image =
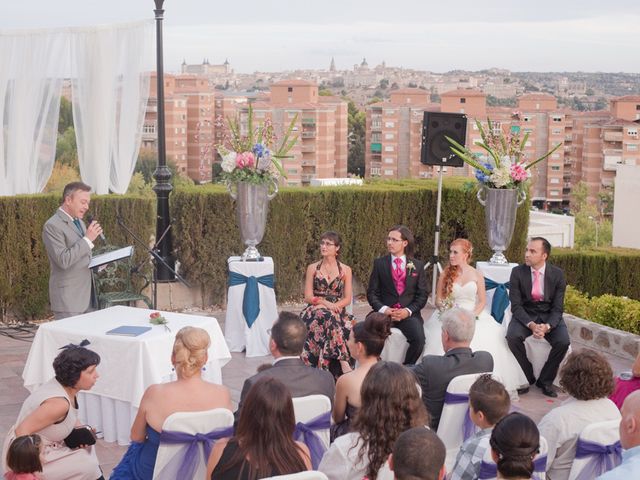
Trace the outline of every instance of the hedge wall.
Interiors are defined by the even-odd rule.
[[[433,251],[437,185],[436,181],[404,181],[400,182],[378,182],[359,187],[283,188],[271,203],[265,238],[258,248],[262,254],[274,258],[276,274],[276,293],[279,301],[298,300],[302,297],[305,266],[319,258],[318,243],[321,232],[331,229],[343,235],[342,261],[352,266],[356,278],[366,285],[374,257],[384,254],[387,229],[398,222],[408,225],[417,237],[416,257],[428,260]],[[181,271],[191,283],[203,287],[203,305],[226,303],[227,257],[244,252],[236,222],[234,205],[225,188],[217,184],[179,189],[171,194],[171,214],[174,219],[173,241]],[[20,318],[38,318],[48,313],[48,263],[41,237],[42,225],[58,206],[59,197],[51,195],[0,197],[0,316],[10,312]],[[483,207],[476,201],[474,193],[464,189],[462,179],[448,179],[444,184],[442,209],[440,253],[446,258],[447,244],[456,237],[467,237],[475,244],[475,259],[489,259],[491,252],[486,241]],[[109,243],[117,246],[135,243],[115,222],[118,213],[140,238],[149,239],[155,232],[155,198],[110,195],[93,197],[91,211],[102,224]],[[519,261],[525,246],[528,220],[528,204],[518,208],[516,228],[507,257],[513,261]],[[136,245],[136,260],[144,259],[144,251]]]
[[[628,249],[613,249],[609,248],[586,251],[576,251],[568,249],[556,249],[552,251],[551,262],[563,268],[567,279],[567,283],[590,296],[597,296],[605,294],[611,294],[617,296],[625,296],[633,299],[640,300],[640,251]]]
[[[640,334],[640,301],[635,300],[628,298],[615,296],[608,294],[590,298],[573,287],[568,287],[565,297],[565,311],[578,317],[620,330],[630,332],[636,334]]]
[[[404,181],[368,184],[358,187],[283,188],[270,204],[269,218],[264,240],[258,247],[262,255],[274,257],[277,301],[299,300],[302,295],[305,266],[318,259],[318,241],[322,232],[331,229],[339,232],[343,236],[342,260],[353,268],[354,276],[363,283],[367,283],[374,258],[386,252],[385,241],[388,227],[398,223],[406,224],[416,235],[416,256],[422,260],[432,256],[438,184],[434,181]],[[211,185],[190,188],[172,193],[172,214],[176,219],[174,242],[182,269],[187,278],[201,285],[210,297],[203,299],[203,303],[224,303],[226,288],[227,257],[244,252],[235,218],[234,205],[223,186]],[[456,237],[468,237],[475,245],[475,259],[488,259],[491,253],[486,240],[483,208],[475,198],[475,193],[466,190],[457,178],[446,181],[443,190],[440,247],[440,254],[446,256],[448,243]],[[519,260],[525,247],[528,221],[528,204],[518,209],[516,228],[507,256],[514,261]]]

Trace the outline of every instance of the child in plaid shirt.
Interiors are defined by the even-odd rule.
[[[509,413],[511,405],[509,394],[501,383],[493,379],[490,374],[483,374],[472,385],[469,392],[470,416],[473,423],[481,429],[463,443],[457,456],[454,467],[448,480],[472,480],[478,478],[481,463],[485,452],[489,445],[489,441],[492,429],[497,422]]]

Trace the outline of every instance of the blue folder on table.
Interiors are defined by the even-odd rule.
[[[147,326],[121,326],[114,329],[107,331],[106,334],[109,335],[132,336],[133,337],[138,336],[150,330],[153,327]]]

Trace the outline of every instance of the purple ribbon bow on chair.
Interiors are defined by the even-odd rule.
[[[232,437],[234,430],[234,426],[217,429],[211,432],[202,434],[200,433],[194,434],[172,431],[162,431],[160,435],[160,444],[185,444],[186,450],[177,454],[165,465],[157,478],[159,479],[194,478],[195,471],[197,466],[198,446],[202,442],[205,457],[204,462],[208,461],[214,443],[221,438]]]
[[[580,459],[590,457],[588,462],[584,466],[576,478],[576,480],[586,480],[595,478],[619,465],[621,461],[621,454],[622,450],[620,440],[610,445],[603,445],[599,443],[583,440],[579,438],[577,444],[575,458]]]
[[[463,438],[464,442],[476,432],[476,427],[471,420],[469,408],[468,405],[464,415],[464,419],[462,428]],[[444,404],[451,404],[449,405],[468,403],[469,399],[469,394],[457,394],[446,392],[444,400]]]
[[[294,432],[294,439],[298,441],[302,438],[303,443],[309,447],[313,469],[316,470],[326,450],[326,448],[320,437],[314,432],[317,430],[325,430],[330,428],[331,412],[326,412],[305,423],[301,422],[297,422]]]
[[[492,462],[487,462],[483,460],[481,463],[478,475],[478,480],[489,480],[497,478],[497,465]],[[543,455],[534,459],[534,472],[531,479],[538,480],[545,480],[546,477],[545,472],[546,470],[547,456]]]

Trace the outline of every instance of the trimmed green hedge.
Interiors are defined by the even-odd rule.
[[[575,316],[620,330],[630,332],[636,334],[640,334],[640,301],[634,300],[624,297],[619,297],[608,294],[590,298],[573,287],[568,287],[565,297],[565,311]]]
[[[384,253],[387,228],[398,223],[406,224],[416,235],[416,257],[428,260],[433,252],[437,191],[437,182],[410,180],[399,182],[376,182],[357,187],[283,188],[271,203],[265,237],[259,248],[262,255],[274,257],[276,277],[276,293],[279,301],[298,300],[302,297],[305,266],[319,258],[318,243],[321,233],[326,230],[336,230],[343,236],[342,261],[352,266],[356,278],[366,285],[374,258]],[[224,303],[226,298],[227,257],[244,252],[236,222],[234,205],[225,188],[217,184],[175,190],[171,196],[171,215],[175,220],[172,231],[174,244],[181,271],[192,284],[201,286],[204,293],[203,305]],[[48,312],[48,263],[41,237],[42,226],[58,207],[59,197],[52,195],[0,197],[0,316],[10,312],[20,318],[39,318]],[[464,189],[464,179],[446,179],[443,192],[440,245],[440,255],[446,260],[448,243],[456,237],[467,237],[475,244],[475,259],[489,259],[491,252],[486,241],[483,207],[475,200],[475,193]],[[116,245],[136,244],[116,223],[117,212],[140,238],[149,239],[155,232],[155,198],[110,195],[93,197],[91,211],[102,224],[109,243]],[[511,261],[520,261],[526,243],[528,208],[527,203],[518,209],[516,228],[507,256]],[[145,253],[136,245],[136,261],[144,259]]]
[[[550,261],[563,269],[567,279],[567,283],[590,296],[597,296],[605,294],[611,294],[617,296],[625,296],[633,299],[640,300],[640,250],[607,248],[609,249],[585,250],[576,251],[568,249],[553,249]]]

